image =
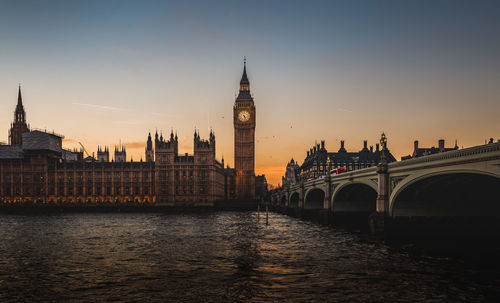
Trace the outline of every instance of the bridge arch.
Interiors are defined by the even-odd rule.
[[[295,208],[299,207],[299,202],[300,196],[298,192],[295,192],[291,194],[289,202],[289,207]]]
[[[376,210],[377,187],[374,182],[362,181],[358,181],[356,182],[350,182],[341,184],[337,187],[332,195],[331,204],[331,208],[334,214],[337,213],[365,213],[368,215]]]
[[[394,188],[390,196],[389,214],[393,217],[450,217],[499,216],[500,212],[500,191],[500,176],[495,174],[475,169],[464,169],[462,170],[446,170],[435,172],[423,172],[417,175],[405,178]]]
[[[305,195],[304,202],[304,209],[323,209],[324,207],[325,192],[323,189],[319,188],[315,187],[317,188],[312,188],[307,191]]]

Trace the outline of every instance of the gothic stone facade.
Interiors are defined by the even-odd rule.
[[[23,144],[19,146],[0,146],[0,202],[9,203],[98,203],[155,202],[154,162],[105,162],[77,160],[73,161],[67,161],[63,159],[64,150],[61,149],[61,136],[36,130],[23,134]]]
[[[75,157],[80,160],[65,160],[62,155],[69,152],[61,148],[61,136],[36,130],[23,134],[23,145],[0,145],[0,201],[6,203],[26,202],[41,203],[151,203],[168,206],[212,206],[216,200],[232,198],[225,186],[230,186],[225,175],[223,165],[215,159],[215,135],[211,132],[209,140],[202,140],[197,132],[194,138],[194,155],[178,155],[178,138],[172,134],[169,142],[159,138],[155,139],[154,161],[139,162],[127,161],[105,161],[110,158],[105,150],[98,161],[94,159]],[[117,157],[124,150],[120,150],[114,155]]]
[[[149,133],[145,154],[146,162],[127,162],[125,148],[115,149],[115,159],[110,162],[109,149],[98,147],[97,159],[90,156],[83,158],[83,151],[71,151],[62,149],[62,136],[36,130],[30,130],[25,118],[25,112],[19,87],[18,101],[9,133],[9,145],[0,145],[0,201],[9,203],[22,202],[49,203],[54,202],[106,203],[146,202],[170,206],[211,206],[218,200],[253,199],[256,193],[255,178],[255,119],[256,111],[247,76],[245,63],[239,94],[234,104],[235,158],[235,169],[224,168],[224,162],[216,161],[215,136],[212,131],[208,140],[201,139],[198,132],[194,133],[194,154],[178,154],[178,136],[171,133],[169,141],[156,134],[154,144]]]
[[[205,140],[201,139],[199,134],[195,130],[194,137],[194,153],[191,155],[187,154],[179,155],[178,150],[178,137],[171,132],[169,141],[164,140],[163,136],[155,135],[155,151],[154,149],[155,164],[156,196],[158,205],[177,206],[212,206],[215,201],[224,199],[225,195],[225,180],[223,163],[218,162],[215,157],[216,153],[214,132],[210,132],[209,140]]]
[[[12,145],[0,145],[0,203],[108,203],[154,203],[158,205],[177,206],[212,206],[216,200],[234,199],[234,171],[226,176],[223,163],[216,161],[215,136],[212,131],[208,140],[201,139],[198,132],[194,133],[194,154],[178,155],[178,138],[171,133],[170,140],[166,141],[156,133],[154,149],[151,135],[148,136],[145,153],[146,161],[135,162],[126,160],[125,148],[115,149],[114,159],[110,162],[109,149],[98,147],[97,160],[92,157],[83,158],[83,151],[69,151],[62,148],[62,135],[36,130],[29,130],[25,120],[25,115],[20,92],[15,113],[15,120],[9,133]]]

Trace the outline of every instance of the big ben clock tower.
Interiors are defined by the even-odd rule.
[[[234,134],[235,138],[234,143],[236,179],[236,195],[239,200],[252,199],[255,197],[255,140],[256,112],[254,102],[250,92],[250,86],[246,72],[246,61],[245,59],[243,74],[240,83],[240,89],[233,108]]]

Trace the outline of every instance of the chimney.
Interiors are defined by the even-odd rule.
[[[442,152],[443,152],[445,147],[444,148],[445,144],[445,140],[444,139],[440,139],[438,142],[439,146],[439,150]]]
[[[341,145],[340,149],[337,151],[340,153],[345,153],[346,151],[344,145],[344,140],[342,140],[340,141]]]
[[[377,143],[376,146],[376,152],[379,152],[379,143]]]
[[[370,146],[370,152],[373,152],[373,146]]]
[[[414,151],[418,150],[419,141],[417,140],[415,140],[414,143]]]
[[[325,147],[325,142],[323,139],[321,142],[321,149],[324,149]]]
[[[363,141],[364,149],[367,149],[367,140],[365,140]]]

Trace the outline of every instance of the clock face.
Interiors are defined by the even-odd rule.
[[[250,118],[250,113],[247,111],[244,110],[240,111],[238,115],[238,119],[242,122],[245,122],[249,120]]]

